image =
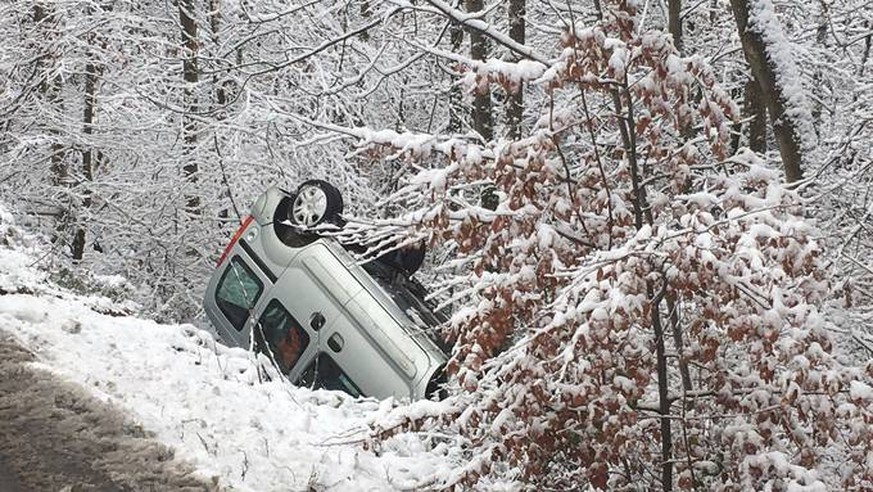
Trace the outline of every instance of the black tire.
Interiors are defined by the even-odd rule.
[[[409,277],[419,270],[424,261],[426,252],[426,246],[424,241],[417,244],[394,250],[380,256],[375,260],[392,270],[401,272],[405,277]]]
[[[312,228],[325,223],[330,223],[341,226],[342,222],[341,216],[344,206],[341,193],[331,184],[323,180],[307,180],[299,186],[296,193],[292,198],[288,208],[287,217],[293,224],[305,228]]]
[[[397,259],[400,267],[409,277],[420,269],[424,261],[426,252],[426,245],[423,241],[415,245],[400,249],[397,253]]]

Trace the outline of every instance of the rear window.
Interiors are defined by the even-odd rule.
[[[286,310],[278,300],[273,299],[268,304],[258,323],[256,340],[266,340],[269,351],[268,355],[272,355],[274,360],[284,374],[288,374],[308,346],[310,339],[308,335],[293,316]],[[258,348],[263,351],[263,347]]]
[[[301,376],[298,385],[308,387],[312,389],[322,389],[343,391],[354,397],[358,397],[362,396],[362,392],[354,382],[346,375],[335,361],[327,353],[320,353]]]
[[[216,303],[223,314],[237,330],[241,331],[249,317],[250,311],[255,305],[263,290],[263,284],[247,265],[238,256],[234,256],[219,282],[216,292]]]

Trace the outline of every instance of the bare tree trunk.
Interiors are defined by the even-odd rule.
[[[522,133],[521,130],[523,115],[523,97],[524,89],[523,82],[519,84],[516,92],[508,95],[506,113],[508,133],[509,138],[514,139],[519,139]],[[525,40],[525,24],[526,0],[509,0],[508,10],[509,26],[509,37],[520,44],[524,44]]]
[[[493,139],[493,121],[490,88],[486,88],[482,93],[477,92],[474,99],[472,111],[473,128],[487,141]],[[487,59],[489,48],[488,38],[479,31],[472,29],[468,29],[468,33],[470,37],[471,55],[472,59],[481,61]],[[479,12],[484,8],[483,0],[466,0],[466,10],[471,13]]]
[[[217,50],[220,46],[220,39],[219,35],[221,22],[221,7],[220,0],[209,0],[209,16],[211,36],[211,41]],[[226,91],[222,82],[219,78],[218,72],[213,77],[213,85],[215,92],[215,99],[216,105],[220,110],[227,102],[227,98]]]
[[[220,32],[222,16],[221,15],[221,0],[209,0],[209,13],[208,13],[212,45],[217,53],[220,49]],[[225,107],[228,103],[226,85],[228,81],[222,81],[217,71],[212,78],[212,84],[215,96],[214,110],[216,111],[215,116],[218,119],[224,119],[227,113]],[[214,148],[224,175],[223,157],[221,153],[218,136],[213,132],[213,140]],[[218,216],[223,219],[230,217],[230,209],[227,207],[222,207],[218,212]],[[221,194],[222,198],[226,198],[232,203],[233,199],[228,185]],[[223,181],[227,184],[226,174]]]
[[[89,141],[94,131],[94,124],[96,112],[96,105],[97,87],[100,69],[94,61],[90,61],[85,67],[85,92],[83,118],[83,133],[85,137],[85,147],[82,153],[82,175],[84,182],[81,210],[86,210],[90,208],[92,201],[90,185],[93,181],[97,160],[97,156],[92,147],[92,143]],[[77,261],[83,260],[86,238],[86,230],[80,223],[75,232],[72,245],[72,260]]]
[[[40,76],[39,91],[49,107],[55,109],[62,103],[60,96],[61,79],[52,73],[54,57],[48,56],[38,62],[41,72]],[[69,179],[69,172],[63,160],[63,146],[55,138],[51,145],[51,154],[50,158],[53,184],[67,184]],[[55,21],[55,12],[49,10],[40,3],[35,3],[33,20],[38,27],[41,23],[44,27]],[[50,39],[54,35],[48,31],[45,36]],[[53,128],[50,133],[57,133]]]
[[[47,53],[37,61],[37,70],[39,74],[38,92],[48,110],[59,114],[63,114],[63,100],[61,96],[62,81],[60,77],[54,73],[55,53]],[[65,147],[60,140],[61,135],[56,127],[52,126],[50,114],[45,120],[48,124],[45,131],[51,138],[49,159],[50,167],[50,183],[55,186],[68,188],[71,184],[70,173],[65,157],[66,151]],[[56,12],[49,6],[41,2],[35,2],[33,9],[33,19],[37,32],[41,33],[48,47],[56,36],[58,20]],[[66,236],[72,216],[71,205],[68,199],[66,204],[60,204],[52,239],[54,243],[66,243]]]
[[[750,149],[756,152],[763,153],[767,151],[766,130],[766,107],[762,99],[760,85],[752,76],[745,85],[744,96],[743,117],[753,117],[748,123],[748,145]]]
[[[683,45],[681,14],[681,0],[668,0],[668,29],[672,36],[675,48],[681,52]]]
[[[656,352],[657,379],[659,399],[661,454],[661,479],[663,491],[671,491],[673,483],[673,450],[672,429],[670,419],[669,381],[664,328],[662,322],[661,305],[668,287],[666,282],[657,293],[653,281],[647,281],[647,298],[651,304],[651,320],[654,333]],[[618,117],[618,124],[622,142],[630,169],[633,193],[633,203],[635,226],[639,229],[645,224],[653,225],[653,216],[647,200],[647,192],[642,169],[638,160],[638,151],[636,141],[636,126],[633,102],[626,78],[623,88],[613,91],[613,101],[615,112]],[[626,106],[622,101],[623,95],[627,100]]]
[[[673,447],[671,422],[669,417],[670,409],[667,360],[664,329],[662,324],[660,304],[662,300],[663,293],[667,288],[666,283],[662,288],[662,294],[656,294],[650,280],[647,286],[647,297],[652,302],[651,319],[655,337],[656,353],[656,365],[658,385],[661,440],[661,474],[662,490],[666,492],[672,490],[673,480]]]
[[[448,133],[453,134],[460,133],[464,126],[463,122],[462,113],[463,106],[462,102],[463,98],[461,90],[457,84],[453,84],[449,90],[449,99],[448,103],[449,113]],[[450,28],[450,41],[453,53],[458,53],[463,43],[464,31],[460,24],[455,23]]]
[[[186,84],[185,91],[188,115],[183,118],[183,128],[184,154],[189,161],[183,165],[183,178],[190,183],[196,183],[198,176],[198,164],[192,159],[197,143],[197,127],[195,119],[191,115],[197,113],[198,109],[197,99],[192,90],[199,80],[197,57],[199,46],[196,20],[194,16],[194,0],[178,0],[178,6],[182,31],[182,41],[185,51],[183,61],[183,79]],[[189,212],[195,213],[199,212],[200,200],[196,195],[189,195],[186,201],[186,207]]]
[[[802,179],[802,161],[801,136],[795,120],[787,113],[786,100],[787,95],[777,80],[775,61],[767,56],[767,48],[761,34],[754,29],[750,29],[749,21],[750,15],[750,0],[731,0],[732,9],[735,17],[745,56],[755,79],[759,84],[762,98],[767,108],[775,137],[780,150],[787,182],[794,182]]]
[[[816,30],[816,42],[820,48],[827,48],[827,40],[828,28],[830,21],[830,13],[828,1],[820,0],[820,16],[818,20],[818,26]],[[814,100],[812,110],[813,123],[817,136],[821,135],[820,128],[822,121],[821,116],[824,109],[824,99],[826,91],[822,90],[819,97]],[[820,66],[815,69],[813,76],[813,81],[814,87],[820,88],[823,83],[823,70]]]

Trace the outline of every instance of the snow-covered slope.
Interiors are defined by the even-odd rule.
[[[378,455],[360,446],[369,421],[389,411],[393,402],[355,401],[337,393],[296,388],[279,381],[261,382],[255,359],[246,351],[217,345],[208,333],[189,325],[165,325],[121,314],[126,309],[105,298],[76,295],[47,283],[47,275],[35,268],[39,254],[13,225],[9,214],[0,209],[0,328],[36,354],[38,366],[86,387],[100,399],[118,406],[159,439],[176,450],[176,456],[194,464],[205,478],[217,477],[223,489],[262,491],[315,490],[387,490],[426,487],[431,477],[449,464],[423,451],[414,440],[398,438],[382,446]]]

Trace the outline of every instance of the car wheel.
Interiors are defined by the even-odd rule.
[[[331,184],[322,180],[309,180],[300,185],[288,211],[288,219],[296,225],[307,228],[311,228],[324,223],[330,223],[339,224],[341,214],[343,210],[343,201],[340,192]]]
[[[419,270],[424,261],[426,252],[426,246],[424,240],[415,245],[404,248],[397,252],[397,260],[401,269],[409,276],[410,276]]]
[[[377,257],[375,261],[385,266],[391,270],[402,273],[404,276],[409,277],[419,270],[424,261],[426,252],[426,245],[423,241],[416,244],[393,250]]]

